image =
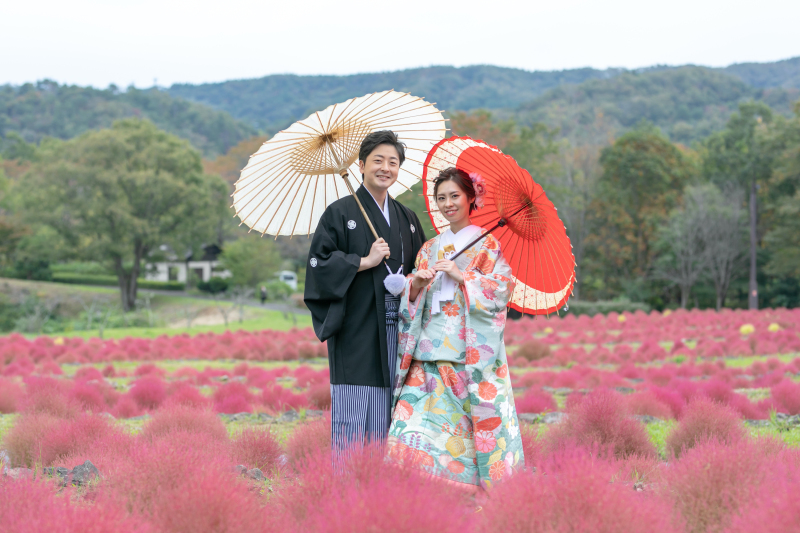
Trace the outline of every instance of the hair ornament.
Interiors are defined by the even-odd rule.
[[[484,197],[486,193],[485,179],[479,174],[474,172],[469,174],[469,178],[471,179],[475,193],[475,197],[474,204],[476,209],[484,208]]]

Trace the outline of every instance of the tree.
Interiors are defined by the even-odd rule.
[[[671,282],[679,287],[681,295],[681,308],[686,309],[691,289],[705,272],[709,258],[705,251],[705,244],[703,238],[706,207],[702,190],[690,186],[686,189],[683,205],[672,212],[667,222],[659,230],[658,246],[663,252],[656,262],[655,273],[657,277]]]
[[[592,267],[598,275],[603,277],[605,296],[616,295],[633,281],[644,279],[652,270],[658,231],[670,211],[677,206],[683,189],[695,172],[692,160],[668,140],[659,130],[644,122],[634,130],[618,138],[613,145],[604,149],[601,154],[600,162],[604,171],[598,182],[597,196],[590,206],[592,231],[586,239],[587,253],[592,258]]]
[[[751,101],[739,105],[739,112],[732,115],[724,130],[711,136],[706,143],[707,152],[704,163],[704,171],[711,180],[719,184],[733,183],[749,190],[750,271],[748,297],[748,308],[758,309],[757,261],[758,231],[757,225],[758,217],[757,197],[759,185],[771,177],[774,158],[774,152],[765,134],[767,125],[772,121],[772,111],[766,104]]]
[[[254,287],[273,277],[280,267],[282,262],[277,246],[272,239],[253,233],[249,233],[236,241],[227,243],[220,257],[222,266],[230,271],[232,275],[233,285],[249,287]]]
[[[543,181],[548,195],[557,208],[559,215],[564,223],[571,242],[576,265],[575,269],[576,281],[573,296],[580,299],[583,282],[582,272],[585,259],[585,241],[592,230],[589,218],[589,208],[597,194],[597,185],[602,172],[600,161],[600,151],[613,142],[613,132],[601,113],[597,113],[594,124],[588,127],[571,129],[572,133],[560,143],[557,158],[560,167]]]
[[[695,190],[695,202],[703,213],[701,230],[701,237],[707,259],[708,276],[714,284],[716,295],[716,310],[722,310],[730,284],[744,265],[745,252],[744,235],[746,230],[745,215],[743,208],[744,196],[742,190],[734,186],[729,186],[722,190],[712,184]]]
[[[769,274],[786,277],[792,276],[800,277],[800,100],[795,105],[795,116],[790,120],[784,120],[779,117],[775,126],[771,143],[777,155],[772,177],[768,185],[768,207],[771,211],[770,224],[764,238],[770,253],[770,260],[766,269]]]
[[[51,143],[40,155],[39,159],[24,176],[24,204],[27,216],[55,229],[80,257],[110,262],[118,278],[123,310],[130,311],[135,307],[138,286],[137,280],[142,272],[142,261],[156,246],[182,238],[213,237],[213,218],[208,214],[220,212],[220,196],[214,192],[226,189],[220,178],[203,174],[200,154],[185,141],[160,130],[147,120],[127,119],[115,122],[110,129],[92,131],[66,142]]]

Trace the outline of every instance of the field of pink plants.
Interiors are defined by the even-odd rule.
[[[506,336],[518,411],[524,420],[535,422],[545,413],[561,412],[556,424],[522,424],[527,468],[486,494],[471,497],[407,468],[385,463],[380,449],[354,450],[346,473],[333,474],[330,458],[330,392],[325,349],[309,330],[249,332],[109,341],[17,336],[0,337],[0,531],[399,531],[639,531],[643,528],[671,532],[782,532],[800,529],[800,507],[795,502],[800,483],[800,416],[800,312],[792,309],[754,312],[680,312],[508,321]]]

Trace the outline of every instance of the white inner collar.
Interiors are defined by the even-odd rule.
[[[384,200],[384,204],[385,205],[381,206],[366,186],[364,186],[365,190],[369,193],[382,213],[388,225],[390,226],[390,218],[388,204],[388,190]]]

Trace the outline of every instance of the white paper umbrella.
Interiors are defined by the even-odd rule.
[[[296,123],[272,137],[251,157],[234,187],[233,206],[242,223],[263,234],[277,235],[299,235],[313,233],[325,208],[334,201],[354,192],[361,182],[357,162],[360,145],[368,133],[381,130],[392,130],[407,147],[405,161],[400,170],[398,180],[388,191],[394,197],[408,190],[421,179],[423,162],[430,149],[446,135],[445,120],[439,110],[421,98],[393,91],[382,91],[333,105]],[[368,218],[364,215],[373,233],[378,238]]]

